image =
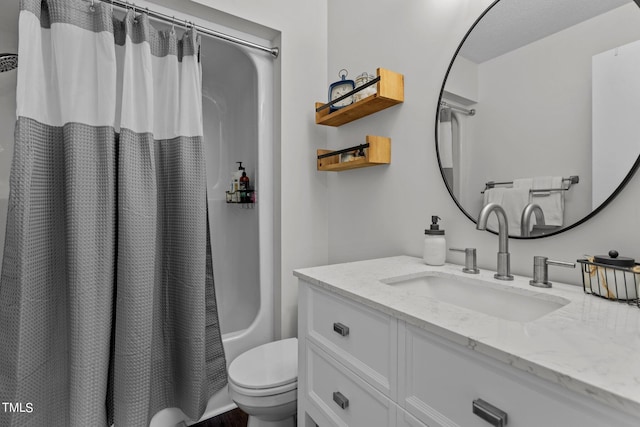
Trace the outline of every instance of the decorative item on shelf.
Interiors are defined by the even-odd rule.
[[[340,162],[343,163],[353,161],[355,158],[354,151],[347,151],[349,152],[341,153],[340,156]]]
[[[365,88],[353,95],[354,102],[357,102],[371,95],[375,95],[377,91],[375,85],[372,85]],[[356,89],[375,79],[376,77],[367,73],[368,72],[364,72],[355,79]]]
[[[640,264],[636,264],[634,258],[622,257],[618,257],[618,252],[614,250],[610,250],[608,255],[603,255],[589,256],[585,259],[577,260],[582,266],[583,289],[585,293],[591,294],[612,300],[627,302],[636,305],[640,308],[640,300],[638,296],[640,292]]]
[[[344,152],[340,154],[340,161],[341,163],[348,162],[356,160],[360,158],[366,157],[366,152],[367,148],[363,144],[356,149],[350,151]]]
[[[338,74],[342,79],[329,85],[329,102],[331,102],[338,99],[350,92],[355,88],[355,82],[352,80],[347,80],[348,71],[345,69],[341,69]],[[330,106],[330,111],[334,111],[352,104],[353,102],[353,96],[349,96],[336,102]]]
[[[330,103],[315,103],[315,114],[316,124],[338,127],[342,125],[404,102],[404,77],[402,74],[381,68],[376,69],[376,77],[368,81],[357,88],[354,87],[350,92],[346,92],[344,100],[340,100],[339,104],[346,100],[349,103],[334,109]],[[362,92],[366,94],[368,90],[372,92],[365,97],[361,98],[359,102],[352,102],[356,95]],[[331,100],[331,89],[329,96]],[[338,84],[342,81],[333,84]]]
[[[317,170],[322,171],[338,171],[386,164],[390,164],[391,148],[391,139],[387,137],[367,135],[365,144],[351,147],[340,150],[317,150]]]

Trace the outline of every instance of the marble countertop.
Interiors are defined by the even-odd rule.
[[[438,267],[424,265],[421,258],[405,256],[385,258],[294,270],[294,275],[303,280],[381,311],[483,354],[587,396],[628,414],[640,417],[640,307],[585,294],[581,287],[553,282],[553,288],[536,288],[529,285],[529,277],[517,276],[509,282],[493,279],[493,271],[483,270],[477,276],[461,273],[461,266],[450,264]],[[417,296],[382,282],[391,278],[419,276],[429,272],[436,275],[457,275],[475,278],[498,285],[510,287],[514,292],[527,293],[533,292],[546,299],[564,298],[570,302],[562,307],[535,320],[524,322],[509,321],[426,297]],[[581,273],[577,264],[576,275]]]

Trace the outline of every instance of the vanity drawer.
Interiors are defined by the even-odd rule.
[[[487,427],[492,425],[473,413],[472,402],[476,399],[481,399],[507,413],[507,427],[528,427],[543,426],[574,427],[631,426],[635,424],[624,414],[614,413],[599,403],[552,383],[533,376],[415,327],[406,324],[400,333],[400,343],[403,347],[400,365],[399,404],[408,412],[430,427]]]
[[[306,347],[306,365],[308,384],[306,390],[307,398],[333,425],[343,427],[351,426],[384,427],[392,427],[396,425],[396,405],[392,401],[369,385],[339,362],[309,341]]]
[[[391,317],[358,304],[352,303],[314,287],[309,287],[307,320],[308,338],[332,356],[360,375],[382,393],[394,400],[397,395],[397,320]]]

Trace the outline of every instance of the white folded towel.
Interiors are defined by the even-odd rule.
[[[489,188],[484,191],[484,205],[491,203],[503,204],[502,203],[504,191],[507,189],[504,187],[497,187],[493,188]]]
[[[452,124],[451,120],[447,121],[440,121],[438,124],[438,147],[440,162],[442,168],[453,168],[453,147]]]
[[[521,214],[529,201],[529,188],[524,188],[497,187],[485,190],[484,197],[484,205],[491,203],[496,203],[502,206],[506,213],[508,226],[509,235],[514,236],[520,235]],[[488,218],[487,227],[492,230],[497,232],[499,229],[497,215],[492,215]]]
[[[513,187],[516,188],[524,189],[528,192],[529,203],[531,203],[531,196],[529,191],[533,186],[533,178],[518,178],[513,180]],[[529,232],[537,222],[533,214],[529,220],[530,228]],[[519,236],[521,233],[521,227],[520,229]]]
[[[553,191],[549,192],[532,192],[530,198],[531,202],[539,205],[543,211],[546,225],[562,226],[564,218],[564,191]],[[541,176],[533,178],[532,189],[558,189],[563,188],[563,180],[562,176]]]
[[[527,190],[532,188],[533,184],[533,178],[517,178],[519,179],[514,179],[513,183],[513,187],[516,188],[526,188]]]

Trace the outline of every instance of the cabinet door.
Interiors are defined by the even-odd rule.
[[[400,336],[399,405],[430,427],[486,427],[491,425],[472,412],[472,402],[476,399],[481,399],[507,413],[509,427],[536,427],[543,426],[564,427],[582,427],[627,426],[640,425],[629,417],[593,400],[511,367],[410,325],[400,328]]]
[[[306,348],[306,373],[308,381],[306,395],[301,397],[308,399],[314,407],[321,412],[324,418],[330,420],[331,425],[342,427],[394,427],[396,422],[396,405],[390,400],[365,382],[352,372],[308,340]]]
[[[379,391],[395,401],[397,395],[397,320],[385,314],[359,304],[353,303],[328,292],[309,286],[307,290],[306,313],[307,336],[324,350],[362,377]]]

